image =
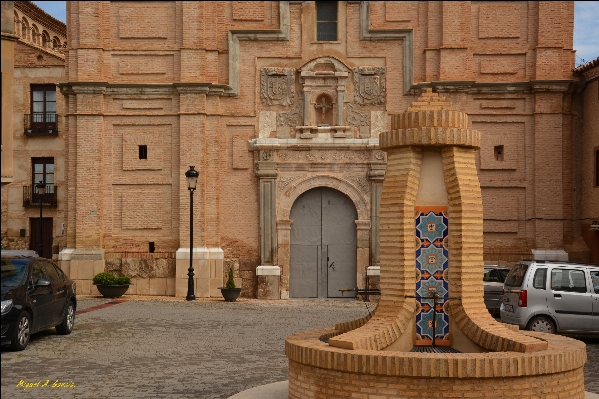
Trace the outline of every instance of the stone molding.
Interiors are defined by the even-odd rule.
[[[413,29],[370,29],[370,1],[362,1],[360,4],[360,40],[402,40],[402,52],[403,86],[404,94],[408,94],[411,90],[413,85],[413,53],[414,49]]]
[[[227,94],[235,96],[239,95],[240,91],[240,48],[239,41],[245,41],[249,40],[256,41],[288,41],[290,34],[290,10],[288,1],[281,1],[279,11],[279,29],[273,30],[230,30],[228,34],[229,64],[229,84],[230,88]]]
[[[320,174],[315,174],[299,181],[295,182],[282,193],[281,199],[277,205],[277,220],[289,220],[291,208],[298,197],[302,194],[310,189],[318,187],[329,187],[340,191],[348,196],[353,202],[356,208],[358,215],[358,220],[370,220],[370,212],[367,198],[363,192],[356,186],[350,182],[335,176]]]
[[[279,276],[281,273],[281,268],[278,266],[272,266],[266,265],[268,266],[257,266],[256,269],[256,275],[259,276]]]

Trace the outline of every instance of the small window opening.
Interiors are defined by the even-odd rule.
[[[495,160],[499,161],[503,161],[504,159],[504,146],[502,145],[498,146],[495,146],[494,149],[494,154]]]
[[[318,1],[316,4],[317,30],[317,41],[337,41],[337,23],[338,13],[337,8],[338,6],[336,1]]]
[[[149,242],[149,251],[150,253],[154,253],[155,251],[155,243],[153,242]]]
[[[147,145],[139,145],[139,159],[147,159]]]

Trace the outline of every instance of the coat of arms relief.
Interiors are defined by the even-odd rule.
[[[293,104],[295,100],[295,68],[286,68],[268,67],[260,69],[261,87],[261,100],[263,104],[271,106],[289,106]]]
[[[354,103],[361,105],[381,105],[385,104],[386,92],[386,68],[382,67],[376,67],[369,66],[365,67],[359,67],[353,68],[354,80]]]

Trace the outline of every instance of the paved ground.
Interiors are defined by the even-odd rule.
[[[363,316],[367,311],[364,303],[353,301],[272,301],[242,300],[236,303],[169,300],[132,300],[77,315],[74,332],[69,336],[57,336],[53,329],[34,335],[28,348],[22,352],[10,352],[4,346],[1,355],[1,398],[225,398],[249,388],[288,379],[286,358],[284,354],[284,338],[294,332],[330,326],[337,322]],[[587,339],[589,358],[585,371],[585,390],[599,394],[599,338],[593,340]],[[80,299],[79,311],[110,302],[108,299]],[[21,380],[28,383],[39,383],[39,386],[26,389],[17,386]],[[57,381],[67,386],[58,388],[51,388]]]

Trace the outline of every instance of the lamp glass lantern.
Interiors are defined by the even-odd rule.
[[[43,196],[45,193],[46,188],[46,184],[41,181],[39,183],[35,185],[36,189],[37,189],[37,193],[41,196]]]
[[[188,190],[194,191],[196,189],[198,177],[199,177],[199,172],[195,170],[195,166],[190,166],[190,168],[185,174],[187,181]]]

